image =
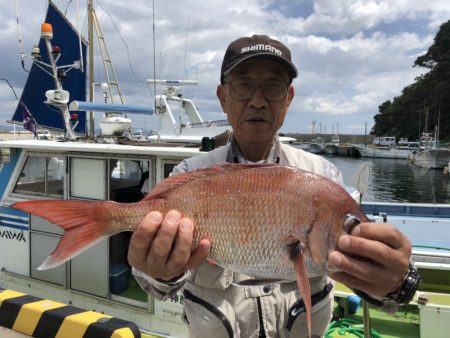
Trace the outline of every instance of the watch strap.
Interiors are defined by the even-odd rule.
[[[415,267],[411,263],[408,270],[405,276],[401,285],[398,290],[394,292],[387,295],[386,297],[393,300],[399,304],[406,304],[410,302],[413,298],[416,291],[421,283],[421,279],[420,275]]]

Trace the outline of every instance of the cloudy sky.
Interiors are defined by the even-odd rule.
[[[426,52],[441,24],[450,19],[450,0],[241,0],[237,1],[223,0],[199,1],[155,0],[154,22],[151,0],[120,1],[116,0],[97,0],[95,7],[126,102],[152,105],[153,95],[144,81],[149,78],[180,79],[193,79],[198,81],[198,86],[184,89],[184,96],[192,98],[206,119],[220,119],[224,117],[215,95],[223,53],[229,43],[237,37],[256,33],[269,35],[286,43],[291,49],[294,61],[299,70],[299,77],[294,82],[296,95],[282,131],[306,133],[312,131],[312,122],[316,120],[316,132],[330,133],[338,127],[340,133],[364,134],[365,123],[371,129],[379,104],[400,94],[403,87],[425,70],[412,67],[417,56]],[[0,0],[0,50],[2,54],[0,65],[0,78],[7,78],[19,96],[26,80],[26,74],[20,67],[18,33],[15,2],[17,2],[23,50],[28,54],[39,39],[40,25],[45,16],[47,0]],[[80,25],[82,32],[86,34],[86,0],[79,0],[79,21],[77,21],[77,0],[54,0],[58,7],[65,12],[75,26]],[[17,103],[11,89],[4,81],[0,81],[0,125],[10,118]],[[151,117],[134,116],[134,127],[156,128],[156,120]],[[97,64],[97,82],[102,82],[101,65]],[[155,49],[153,45],[153,22],[155,29]]]

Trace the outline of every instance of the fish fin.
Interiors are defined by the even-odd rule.
[[[144,200],[156,199],[160,198],[164,198],[166,194],[172,190],[189,182],[193,181],[210,176],[219,175],[228,172],[250,169],[257,167],[267,167],[276,166],[276,164],[245,164],[223,163],[224,164],[216,165],[211,167],[199,169],[184,173],[180,173],[175,175],[170,176],[156,185],[144,198]]]
[[[12,207],[43,218],[50,222],[59,226],[65,230],[64,234],[56,248],[45,261],[37,270],[46,270],[62,264],[84,251],[98,242],[112,234],[111,227],[108,215],[106,211],[111,207],[107,205],[115,202],[109,202],[64,200],[37,200],[35,201],[23,201],[14,203]]]
[[[311,337],[311,326],[312,328],[311,313],[312,306],[311,297],[311,293],[309,280],[304,260],[303,249],[302,243],[298,242],[298,248],[292,248],[291,254],[291,258],[294,263],[294,268],[296,273],[297,285],[300,291],[305,305],[307,320],[308,337],[312,338]]]
[[[267,278],[263,279],[247,279],[236,283],[232,283],[233,285],[238,286],[261,286],[271,284],[281,283],[284,282],[288,282],[288,281],[281,279],[270,278]]]
[[[207,261],[207,263],[211,265],[217,265],[217,262],[214,260],[209,258],[205,260]]]

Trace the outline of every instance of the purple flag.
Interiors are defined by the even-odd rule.
[[[36,121],[27,107],[21,100],[20,102],[19,102],[22,107],[22,111],[23,127],[31,132],[36,136],[37,135],[36,126],[37,125]]]

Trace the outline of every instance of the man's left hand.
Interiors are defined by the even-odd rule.
[[[372,296],[384,297],[388,294],[397,291],[401,285],[408,270],[412,251],[411,247],[411,243],[408,238],[392,225],[384,223],[361,223],[353,229],[351,235],[344,235],[339,238],[337,250],[331,252],[328,258],[328,265],[337,272],[330,274],[333,279],[344,284],[348,287],[358,289]]]

